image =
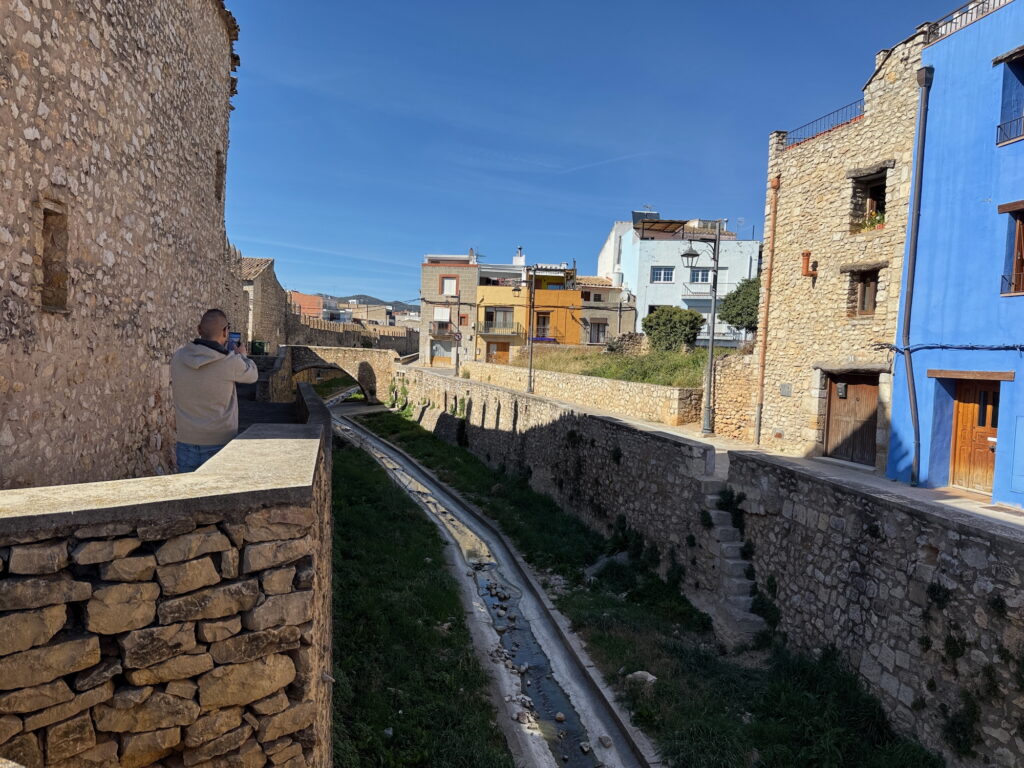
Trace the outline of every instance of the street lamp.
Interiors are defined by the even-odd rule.
[[[702,415],[702,434],[708,435],[713,434],[713,415],[712,398],[714,355],[717,297],[717,288],[721,235],[723,220],[715,221],[715,237],[712,248],[711,287],[711,304],[708,325],[708,357],[705,375],[705,380]],[[692,239],[687,249],[679,255],[684,266],[691,267],[695,265],[700,254],[694,249]]]

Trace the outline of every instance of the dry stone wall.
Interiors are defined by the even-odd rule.
[[[49,499],[19,491],[0,492],[0,720],[0,756],[27,767],[140,768],[149,765],[258,768],[271,763],[295,768],[330,765],[330,691],[323,676],[330,663],[330,444],[321,427],[258,425],[192,475],[77,486],[75,495],[48,487]],[[110,498],[133,499],[129,506],[103,508]],[[272,456],[261,449],[265,439],[278,444]],[[304,413],[322,421],[324,416],[310,406]]]
[[[987,765],[1014,766],[1024,763],[1024,739],[1018,726],[1024,713],[1024,539],[1018,525],[961,513],[948,506],[910,500],[830,474],[830,467],[752,452],[729,451],[727,479],[714,471],[714,451],[710,446],[581,412],[565,405],[480,382],[441,376],[419,368],[397,373],[420,424],[449,442],[465,447],[490,465],[519,477],[604,534],[613,529],[619,517],[659,550],[663,573],[673,561],[683,567],[683,592],[712,617],[721,640],[728,642],[758,629],[758,618],[749,615],[755,592],[766,607],[760,613],[778,612],[777,630],[793,648],[812,653],[833,646],[879,700],[895,727],[944,755],[950,768]],[[716,496],[724,489],[747,495],[739,513],[716,509]]]
[[[123,0],[102,3],[14,0],[5,4],[0,25],[0,129],[0,369],[0,488],[99,480],[167,472],[173,465],[173,410],[170,396],[169,359],[176,347],[193,337],[200,313],[212,305],[240,314],[242,297],[234,258],[226,243],[223,213],[224,183],[236,27],[219,0]]]
[[[780,626],[792,646],[809,651],[834,646],[861,675],[899,729],[945,755],[948,766],[1024,765],[1024,735],[1019,728],[1024,712],[1024,540],[1019,525],[957,512],[949,507],[905,500],[789,463],[780,458],[734,451],[730,455],[729,482],[748,496],[745,524],[748,537],[754,543],[753,564],[759,589],[779,608]],[[974,758],[955,753],[953,737],[961,750],[975,752]]]
[[[634,418],[676,425],[695,422],[700,419],[703,389],[697,388],[680,388],[555,372],[534,370],[534,393],[539,396],[552,398],[591,407]],[[459,367],[472,378],[503,387],[523,391],[527,389],[528,370],[521,367],[487,363],[466,362]]]
[[[721,357],[715,361],[714,378],[714,433],[721,437],[750,443],[754,442],[754,425],[756,406],[757,368],[757,356],[750,354],[734,354]]]

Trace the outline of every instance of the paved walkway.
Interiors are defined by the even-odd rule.
[[[239,432],[243,431],[254,424],[263,423],[297,423],[298,420],[294,403],[283,403],[261,402],[255,400],[257,384],[236,384],[239,408]]]

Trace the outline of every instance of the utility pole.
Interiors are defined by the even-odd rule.
[[[533,383],[533,374],[534,322],[535,286],[535,269],[527,268],[527,274],[529,282],[528,317],[528,367],[527,392],[532,394],[534,390]]]
[[[461,344],[461,328],[460,324],[461,316],[461,280],[456,293],[457,310],[454,323],[456,331],[454,341],[455,345],[454,356],[454,364],[455,376],[458,377],[459,373],[459,355]]]

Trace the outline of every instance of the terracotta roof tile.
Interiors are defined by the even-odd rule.
[[[579,276],[575,279],[578,286],[595,287],[612,287],[612,282],[610,278],[595,276]]]
[[[245,281],[253,280],[257,277],[268,267],[273,265],[274,260],[269,258],[253,258],[241,257],[240,275],[242,280]]]

